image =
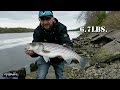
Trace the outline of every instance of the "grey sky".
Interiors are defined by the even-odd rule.
[[[39,25],[38,16],[38,11],[0,11],[0,27],[20,27],[31,28],[35,28]],[[75,29],[79,27],[84,25],[84,24],[83,22],[79,23],[77,21],[77,16],[79,15],[80,11],[53,11],[54,15],[54,17],[55,17],[62,23],[66,25],[68,29]]]

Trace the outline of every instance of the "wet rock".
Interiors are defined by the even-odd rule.
[[[105,68],[106,67],[106,63],[99,63],[98,65],[97,63],[95,67],[98,68]]]
[[[17,72],[19,76],[18,79],[25,79],[26,75],[26,69],[24,68],[22,68],[16,71]]]
[[[30,71],[33,72],[37,70],[37,65],[33,63],[31,64],[30,65]]]

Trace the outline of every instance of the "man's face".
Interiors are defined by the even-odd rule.
[[[51,16],[46,16],[39,18],[41,25],[44,29],[48,30],[53,26],[54,18]]]

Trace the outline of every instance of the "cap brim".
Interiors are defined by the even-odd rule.
[[[42,15],[44,16],[39,16],[39,18],[44,17],[53,17],[53,15]]]

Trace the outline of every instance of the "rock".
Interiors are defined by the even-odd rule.
[[[95,67],[98,68],[105,68],[106,67],[106,63],[99,63],[98,65],[97,63]]]
[[[25,79],[26,75],[26,69],[24,68],[20,68],[22,69],[17,70],[17,72],[19,75],[18,79]]]
[[[119,43],[115,40],[105,45],[98,50],[91,59],[92,59],[91,65],[96,64],[94,63],[104,62],[108,62],[118,58],[120,58],[120,43]]]
[[[31,64],[30,65],[30,71],[33,72],[37,70],[37,65],[33,63]]]
[[[113,30],[113,31],[105,35],[105,37],[109,38],[113,40],[118,39],[120,39],[120,30]]]

